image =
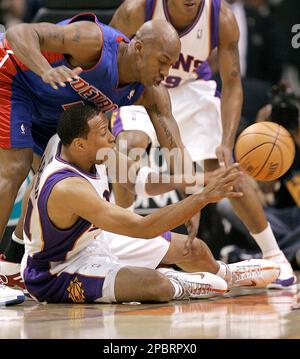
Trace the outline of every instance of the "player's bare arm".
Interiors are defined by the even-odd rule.
[[[148,167],[141,166],[139,162],[135,161],[118,151],[116,151],[116,166],[114,166],[116,170],[116,176],[115,180],[128,190],[133,193],[140,195],[155,196],[174,190],[176,190],[184,192],[187,187],[194,187],[195,190],[204,184],[205,180],[200,175],[198,179],[193,176],[187,176],[162,174]],[[127,162],[126,168],[128,169],[126,181],[121,178],[121,171],[118,170]],[[143,193],[138,193],[139,189]]]
[[[95,65],[99,59],[103,42],[101,30],[97,24],[87,21],[81,21],[65,26],[61,26],[48,23],[28,24],[20,24],[12,27],[6,32],[6,37],[15,55],[21,62],[38,75],[42,77],[43,81],[50,84],[54,89],[58,89],[57,84],[63,87],[66,85],[63,83],[71,81],[79,75],[83,68],[89,68]],[[75,68],[73,69],[63,66],[52,68],[47,59],[43,56],[42,51],[51,51],[61,53],[67,55],[69,63]]]
[[[219,44],[218,48],[219,68],[222,81],[222,89],[221,112],[223,127],[223,136],[221,146],[217,149],[218,161],[227,165],[231,162],[232,154],[232,150],[237,129],[241,114],[241,110],[243,98],[243,94],[241,82],[240,67],[238,44],[239,38],[239,29],[235,18],[231,10],[222,1],[219,25]]]
[[[136,32],[145,21],[145,12],[146,0],[125,0],[122,4],[116,11],[109,25],[117,29],[130,38],[135,35]]]
[[[241,180],[242,173],[237,170],[237,166],[233,165],[211,181],[201,193],[190,196],[184,200],[161,209],[145,217],[140,216],[127,210],[101,199],[92,186],[86,180],[78,178],[68,178],[61,181],[54,186],[47,203],[47,209],[49,217],[56,227],[61,229],[68,228],[73,225],[79,218],[83,218],[97,227],[107,231],[133,237],[148,238],[154,238],[164,232],[184,223],[191,217],[209,203],[218,201],[225,197],[239,197],[243,194],[233,190],[233,185]]]

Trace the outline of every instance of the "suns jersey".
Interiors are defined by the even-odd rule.
[[[84,179],[91,184],[102,199],[108,200],[109,190],[106,169],[105,165],[98,165],[95,174],[87,173],[72,165],[64,161],[60,156],[61,145],[58,136],[54,135],[50,140],[43,156],[41,162],[30,196],[24,223],[25,254],[29,257],[32,264],[42,263],[49,265],[52,274],[56,274],[55,269],[59,263],[70,259],[92,242],[103,230],[94,227],[91,223],[81,218],[70,228],[63,230],[59,230],[51,221],[47,212],[47,202],[50,194],[55,184],[66,178],[73,177],[79,177]]]
[[[31,100],[28,105],[32,114],[33,121],[56,122],[61,112],[76,104],[87,103],[94,105],[102,111],[105,112],[113,110],[120,106],[131,105],[139,99],[145,87],[141,83],[135,82],[129,84],[125,86],[119,87],[118,66],[117,62],[119,45],[121,41],[130,42],[125,36],[118,31],[107,26],[101,23],[93,13],[78,14],[73,18],[62,21],[57,25],[65,25],[80,21],[90,21],[98,24],[103,36],[103,44],[98,63],[93,67],[82,72],[80,76],[79,80],[74,80],[70,83],[66,83],[66,87],[61,87],[57,90],[53,89],[50,85],[43,82],[42,78],[22,64],[13,53],[6,38],[0,37],[0,60],[5,57],[5,63],[1,63],[0,70],[0,76],[3,82],[7,76],[12,84],[12,98],[21,101],[24,88],[29,95]],[[42,54],[53,67],[64,66],[72,68],[64,54],[43,51]]]
[[[221,0],[202,0],[198,12],[194,21],[184,31],[178,32],[181,42],[181,52],[178,61],[173,65],[165,82],[166,87],[173,88],[183,84],[188,81],[199,80],[197,79],[209,80],[212,75],[211,70],[208,64],[207,60],[212,50],[218,46],[220,4]],[[146,9],[145,20],[156,19],[162,19],[171,22],[167,7],[167,0],[146,0]]]

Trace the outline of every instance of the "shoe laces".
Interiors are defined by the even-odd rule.
[[[201,296],[201,295],[205,296],[210,294],[212,291],[212,286],[209,284],[193,282],[193,281],[186,280],[178,276],[178,277],[173,276],[173,279],[177,281],[181,287],[183,291],[182,295],[177,299],[187,299]]]
[[[7,283],[8,285],[8,279],[4,274],[0,274],[0,288],[4,288],[6,285]]]
[[[262,272],[262,268],[259,266],[244,266],[242,267],[237,267],[233,269],[231,269],[232,271],[232,281],[233,283],[248,279],[261,277],[260,276]]]

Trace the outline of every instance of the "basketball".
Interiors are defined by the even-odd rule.
[[[241,167],[247,174],[256,179],[262,181],[271,181],[280,177],[287,172],[293,162],[295,154],[295,145],[292,137],[286,129],[277,123],[269,122],[261,122],[252,125],[245,129],[238,137],[235,147],[235,161],[240,163]]]

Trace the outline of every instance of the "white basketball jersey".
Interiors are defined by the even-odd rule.
[[[200,79],[205,80],[209,80],[212,74],[209,66],[207,60],[211,52],[218,44],[219,15],[220,9],[220,0],[202,0],[197,14],[195,19],[185,30],[178,32],[181,42],[181,51],[180,56],[176,64],[170,70],[169,75],[165,81],[165,85],[169,88],[176,87],[185,83],[185,82]],[[155,19],[162,19],[172,23],[169,16],[167,6],[167,0],[146,0],[146,20]]]
[[[108,200],[109,190],[106,169],[104,165],[96,166],[98,171],[94,174],[87,173],[72,165],[63,160],[60,155],[61,144],[57,135],[54,135],[50,140],[43,156],[41,162],[31,193],[24,224],[25,253],[34,259],[41,261],[48,261],[51,265],[51,270],[60,262],[69,259],[91,243],[92,240],[100,234],[102,230],[94,227],[91,223],[83,219],[79,219],[71,228],[63,230],[59,229],[53,225],[48,216],[47,209],[47,201],[54,185],[65,178],[74,177],[84,178],[93,186],[101,198]]]

